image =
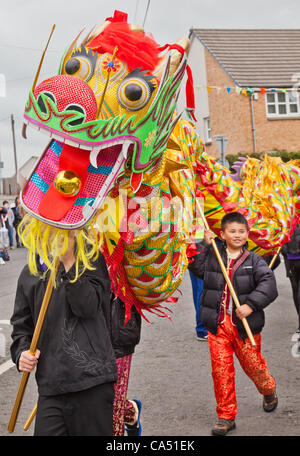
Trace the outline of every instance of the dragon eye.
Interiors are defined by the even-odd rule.
[[[127,109],[132,110],[138,110],[142,108],[146,105],[149,100],[151,96],[151,89],[147,81],[141,78],[136,77],[134,78],[125,78],[119,86],[117,93],[118,99],[122,106]]]
[[[38,97],[37,102],[40,109],[42,113],[46,114],[47,113],[47,109],[44,101],[41,95],[43,94],[44,95],[51,99],[54,103],[56,103],[56,99],[54,95],[50,92],[41,92]]]
[[[91,48],[85,48],[82,44],[81,47],[73,51],[70,57],[66,62],[64,66],[64,71],[69,75],[75,76],[88,82],[92,77],[94,73],[96,63],[98,54],[93,52]]]
[[[76,73],[80,68],[80,62],[79,60],[75,58],[72,58],[68,60],[65,66],[65,70],[67,74],[72,75]]]
[[[69,105],[65,108],[65,111],[75,111],[81,114],[83,114],[83,116],[74,120],[73,120],[70,122],[69,123],[70,126],[75,126],[84,123],[86,117],[86,113],[83,107],[79,105],[73,104]]]

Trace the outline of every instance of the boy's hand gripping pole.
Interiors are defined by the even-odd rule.
[[[29,350],[32,355],[34,355],[36,351],[38,342],[43,325],[46,314],[52,293],[57,270],[58,270],[59,262],[58,262],[55,268],[55,271],[51,273],[43,300],[38,318]],[[13,409],[11,415],[8,427],[8,432],[12,432],[14,431],[19,412],[26,388],[30,373],[28,372],[23,372],[20,383],[19,388]]]
[[[215,241],[214,239],[210,239],[219,264],[221,268],[223,274],[233,300],[237,308],[239,308],[240,304],[237,296],[235,292],[234,288],[228,275],[223,261]],[[253,347],[257,345],[256,344],[252,333],[248,323],[245,317],[241,319],[244,326],[246,332]],[[205,217],[201,205],[196,197],[196,204],[205,227],[208,230],[210,230],[209,226]]]

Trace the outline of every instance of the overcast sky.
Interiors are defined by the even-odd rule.
[[[14,175],[14,165],[10,115],[13,114],[15,119],[18,165],[21,166],[31,155],[39,155],[47,141],[32,130],[28,131],[28,141],[23,140],[21,136],[22,118],[25,103],[45,45],[53,24],[57,25],[43,66],[39,81],[56,74],[61,56],[65,48],[85,25],[89,31],[94,25],[99,25],[117,9],[128,13],[129,21],[142,25],[145,19],[145,30],[152,33],[157,42],[162,44],[175,42],[181,35],[188,35],[190,28],[299,28],[300,0],[254,0],[250,1],[238,0],[150,0],[146,21],[145,16],[148,0],[1,0],[0,19],[0,82],[3,74],[6,81],[6,94],[4,98],[0,87],[0,160],[4,161],[3,177]]]

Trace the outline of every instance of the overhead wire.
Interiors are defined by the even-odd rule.
[[[147,17],[148,11],[149,10],[150,0],[148,0],[148,1],[145,14],[143,22],[143,27],[144,29],[145,22]]]

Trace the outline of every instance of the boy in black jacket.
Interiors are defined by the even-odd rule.
[[[46,436],[68,435],[73,436],[113,436],[113,415],[114,383],[118,377],[115,357],[111,342],[109,331],[110,282],[104,258],[101,253],[93,265],[95,269],[85,271],[75,283],[69,282],[75,275],[75,259],[72,245],[62,258],[57,277],[57,286],[53,291],[35,356],[29,353],[29,349],[34,329],[48,281],[30,274],[28,266],[24,268],[19,277],[13,315],[10,322],[13,326],[11,353],[12,358],[20,371],[32,372],[37,366],[36,375],[39,395],[34,434]]]
[[[215,236],[209,231],[205,231],[204,240],[201,253],[193,257],[194,261],[188,266],[192,273],[204,280],[204,287],[202,297],[202,311],[201,318],[209,333],[208,339],[211,357],[212,371],[217,408],[218,421],[212,430],[212,435],[226,435],[228,431],[235,428],[235,418],[237,411],[234,377],[235,373],[234,368],[233,353],[235,353],[244,371],[255,384],[258,390],[263,396],[263,407],[266,412],[271,412],[276,408],[278,401],[275,389],[275,381],[269,371],[265,360],[260,352],[261,344],[261,337],[260,333],[264,325],[264,315],[263,308],[275,300],[278,294],[274,274],[263,259],[258,255],[247,250],[247,241],[249,232],[247,220],[239,213],[230,213],[223,217],[221,227],[221,242],[217,241],[218,248],[241,305],[237,310],[234,305],[216,256],[211,244],[211,239]],[[257,347],[252,346],[243,327],[242,320],[246,316]]]

